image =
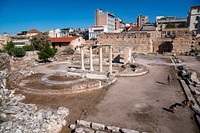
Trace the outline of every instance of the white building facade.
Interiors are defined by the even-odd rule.
[[[200,24],[199,21],[200,23],[200,6],[192,6],[189,11],[188,16],[188,21],[189,31],[193,31],[195,35],[196,34],[199,33],[200,28],[198,28]]]
[[[108,32],[108,27],[106,26],[93,26],[89,27],[89,40],[94,39],[98,38],[97,37],[97,35],[102,34],[100,33]]]

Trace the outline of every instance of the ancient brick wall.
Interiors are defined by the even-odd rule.
[[[153,41],[152,40],[149,33],[106,33],[98,35],[97,39],[98,43],[103,44],[112,44],[114,53],[118,53],[124,49],[126,47],[128,47],[132,49],[132,52],[148,53],[151,52],[157,52],[161,53],[166,52],[175,52],[179,54],[181,54],[191,50],[192,48],[192,42],[194,41],[192,37],[192,34],[189,33],[185,34],[177,34],[175,38],[174,39],[168,38],[157,38],[157,42]]]
[[[112,44],[113,48],[113,52],[120,52],[123,48],[128,46],[128,47],[132,49],[133,52],[137,52],[146,53],[153,52],[152,43],[151,39],[150,38],[150,34],[148,33],[106,33],[98,35],[97,39],[98,43],[103,44]]]
[[[192,35],[190,34],[185,34],[183,35],[179,34],[181,35],[176,35],[175,39],[173,39],[173,51],[180,54],[184,53],[191,50],[192,49],[191,45],[192,47],[193,38],[192,40]]]

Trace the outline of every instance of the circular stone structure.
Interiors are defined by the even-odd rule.
[[[109,86],[111,84],[116,81],[116,77],[109,77],[109,78],[104,75],[95,74],[87,73],[77,73],[69,72],[57,71],[49,74],[41,73],[36,73],[29,76],[23,77],[20,78],[17,82],[13,82],[11,85],[12,87],[18,89],[16,90],[21,90],[27,92],[27,93],[42,94],[46,95],[47,94],[66,94],[77,93],[81,92],[94,90]],[[56,77],[61,77],[62,80],[56,80]],[[53,77],[54,75],[54,78],[50,78]]]
[[[135,76],[142,75],[148,73],[148,69],[144,66],[139,64],[133,63],[135,64],[128,64],[124,65],[119,63],[113,63],[114,69],[112,74],[108,75],[108,69],[107,65],[104,66],[104,70],[103,72],[99,72],[97,67],[97,71],[90,71],[89,69],[81,70],[78,66],[70,64],[62,63],[54,63],[56,64],[51,64],[51,67],[48,67],[48,63],[47,65],[36,66],[38,67],[34,68],[35,72],[31,73],[32,69],[24,71],[16,71],[11,74],[10,80],[10,84],[12,88],[16,88],[17,90],[21,90],[27,92],[27,93],[44,94],[44,95],[49,94],[68,94],[99,89],[105,87],[106,87],[113,83],[117,80],[116,76]]]
[[[86,80],[86,77],[84,75],[75,73],[67,72],[56,72],[54,73],[45,75],[41,77],[41,80],[44,82],[51,84],[69,84],[78,83],[78,82]],[[54,76],[56,75],[61,77],[65,77],[67,79],[65,80],[69,79],[68,81],[62,81],[52,80],[48,78],[54,75]]]

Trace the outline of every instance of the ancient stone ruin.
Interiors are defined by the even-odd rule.
[[[68,123],[65,119],[65,118],[69,113],[69,109],[64,107],[59,107],[57,110],[53,109],[38,109],[38,107],[34,104],[26,104],[20,101],[22,101],[26,97],[20,94],[14,94],[16,90],[10,90],[5,88],[5,86],[2,81],[5,79],[6,75],[4,72],[0,72],[0,78],[1,82],[0,91],[0,132],[9,133],[15,133],[34,132],[38,132],[55,133],[59,132],[62,128],[64,126]]]
[[[173,38],[164,38],[158,37],[156,40],[152,41],[153,40],[151,34],[149,33],[144,32],[140,33],[106,33],[98,35],[97,40],[100,44],[112,44],[113,48],[113,52],[116,53],[121,52],[119,51],[125,47],[129,47],[134,52],[145,53],[158,52],[163,54],[163,52],[175,52],[179,54],[183,54],[183,53],[191,50],[194,41],[191,33],[183,34],[178,34]]]

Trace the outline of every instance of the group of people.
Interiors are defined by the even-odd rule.
[[[191,101],[187,100],[185,100],[180,103],[176,103],[170,106],[168,110],[173,113],[174,113],[174,110],[175,112],[178,108],[179,107],[185,108],[186,106],[190,106],[189,107],[194,105],[194,103],[191,99]]]

